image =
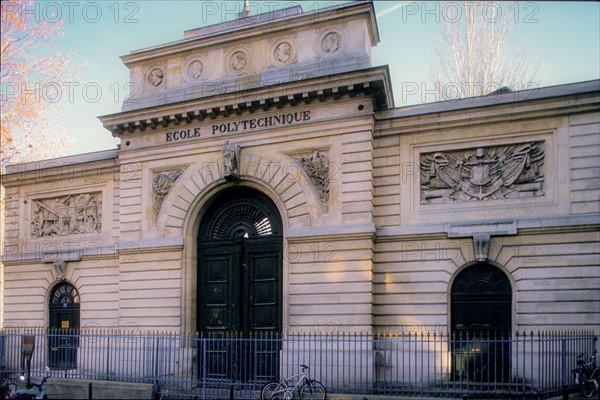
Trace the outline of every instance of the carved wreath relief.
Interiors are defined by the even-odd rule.
[[[161,207],[165,196],[169,193],[171,186],[184,171],[183,169],[176,169],[176,170],[165,172],[160,173],[155,176],[152,183],[153,195],[153,203],[154,221],[156,222]]]
[[[329,161],[327,155],[324,153],[319,151],[315,151],[311,153],[298,154],[294,157],[299,163],[315,185],[319,193],[321,202],[326,209],[329,196]]]
[[[421,204],[436,204],[454,201],[458,202],[479,201],[539,196],[543,196],[544,175],[543,170],[545,151],[543,141],[504,146],[482,147],[472,149],[420,154],[421,180]]]
[[[81,234],[101,231],[101,192],[92,193],[74,194],[36,200],[32,201],[32,207],[31,234],[35,237],[43,237],[59,235]]]

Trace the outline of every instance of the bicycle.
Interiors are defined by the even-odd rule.
[[[261,391],[261,400],[269,400],[273,399],[282,400],[289,400],[293,399],[294,393],[299,392],[300,399],[319,400],[324,400],[326,395],[326,388],[319,382],[309,378],[309,367],[305,365],[300,365],[302,372],[279,381],[272,381],[264,385]]]
[[[572,370],[575,378],[575,382],[581,392],[586,398],[590,398],[597,389],[598,391],[598,375],[599,371],[596,365],[596,355],[597,351],[595,351],[590,357],[590,362],[586,363],[584,359],[584,353],[579,354],[577,357],[577,368]]]

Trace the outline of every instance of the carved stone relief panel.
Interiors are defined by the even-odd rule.
[[[155,223],[159,214],[164,198],[168,193],[173,184],[177,179],[184,171],[183,169],[176,169],[171,171],[162,172],[155,175],[152,182],[153,198],[153,215]]]
[[[32,200],[31,225],[31,235],[34,237],[46,237],[60,235],[82,234],[100,232],[101,228],[102,210],[101,203],[102,199],[101,192],[94,192],[90,193],[85,193],[65,195],[41,199]]]
[[[544,141],[531,142],[510,145],[483,147],[426,153],[420,154],[421,182],[420,199],[422,204],[435,204],[451,202],[466,202],[544,196],[544,169],[545,147]]]
[[[320,151],[316,150],[312,152],[293,155],[293,157],[300,165],[306,173],[311,179],[319,194],[321,202],[325,209],[327,209],[327,204],[329,197],[329,160],[327,154]]]

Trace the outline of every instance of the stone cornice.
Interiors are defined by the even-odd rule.
[[[375,239],[376,229],[374,224],[370,223],[366,223],[364,224],[334,225],[330,226],[321,226],[309,228],[291,228],[286,231],[286,239],[291,243],[312,242],[322,240],[334,240],[366,239]]]
[[[576,216],[531,218],[515,218],[517,233],[520,235],[527,234],[531,235],[543,233],[553,233],[582,232],[586,231],[597,232],[600,226],[600,217],[597,215],[580,215]],[[408,225],[385,227],[377,228],[377,242],[404,240],[435,239],[448,238],[449,224],[415,224],[413,225]],[[494,223],[498,221],[482,221],[478,224]]]
[[[28,163],[8,165],[2,175],[2,185],[7,187],[32,183],[46,182],[64,179],[75,180],[73,179],[82,178],[89,184],[97,183],[103,181],[100,175],[113,173],[119,169],[119,165],[117,161],[117,150],[105,151],[52,159],[42,160]]]
[[[286,233],[286,238],[289,243],[308,243],[325,240],[355,240],[370,239],[377,243],[423,240],[440,240],[448,238],[448,226],[441,224],[430,224],[377,228],[372,224],[357,225],[288,229]],[[180,237],[166,237],[162,238],[133,241],[124,241],[111,246],[94,246],[86,248],[77,249],[77,255],[81,261],[107,259],[129,254],[181,251],[184,245],[184,240]],[[516,220],[518,235],[557,234],[575,232],[575,233],[588,232],[597,233],[600,228],[600,221],[597,215],[583,215],[579,216],[521,219]],[[40,248],[36,251],[17,252],[2,255],[2,262],[6,265],[30,264],[34,262],[47,262],[51,260]]]
[[[329,98],[339,99],[344,96],[355,96],[360,93],[372,96],[376,110],[394,106],[388,66],[384,66],[293,82],[254,89],[215,95],[194,100],[112,114],[99,117],[104,126],[117,138],[130,133],[149,131],[161,127],[166,127],[184,122],[202,121],[206,119],[213,119],[219,116],[240,115],[244,113],[251,113],[259,109],[266,110],[273,108],[280,108],[287,104],[309,104],[314,101],[323,101]]]
[[[320,10],[299,14],[295,13],[279,18],[268,18],[271,14],[275,15],[276,12],[264,14],[262,20],[257,16],[252,16],[236,21],[230,21],[217,25],[229,25],[227,30],[214,28],[212,33],[211,28],[216,26],[201,28],[194,31],[208,33],[193,35],[193,31],[185,32],[188,38],[160,45],[133,51],[129,54],[121,57],[122,61],[128,66],[138,63],[183,52],[245,40],[258,36],[271,35],[283,30],[289,30],[316,23],[330,24],[337,20],[350,18],[367,13],[371,45],[375,46],[380,40],[372,2],[366,1],[346,4],[335,7],[328,7]]]
[[[381,134],[411,133],[450,128],[476,124],[493,123],[548,117],[553,117],[580,112],[590,112],[600,110],[600,81],[591,81],[533,90],[505,93],[492,99],[488,96],[435,103],[384,110],[377,113],[377,131]]]
[[[1,262],[7,265],[30,264],[34,262],[50,262],[62,256],[67,253],[77,255],[74,259],[71,255],[71,261],[94,261],[102,259],[114,259],[121,255],[134,255],[140,253],[151,253],[177,251],[183,250],[183,238],[177,237],[164,237],[166,238],[149,239],[133,241],[124,241],[118,242],[112,245],[97,245],[92,239],[88,242],[95,245],[77,247],[71,242],[67,242],[68,246],[65,246],[59,242],[48,241],[43,243],[33,243],[29,245],[24,245],[21,247],[32,249],[27,251],[17,252],[8,252],[1,257]],[[56,250],[64,247],[69,250]]]

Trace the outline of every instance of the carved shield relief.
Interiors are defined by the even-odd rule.
[[[421,180],[421,204],[431,204],[451,202],[464,202],[539,196],[544,196],[544,167],[545,147],[543,141],[536,141],[511,145],[483,147],[442,152],[424,153],[420,155]]]

